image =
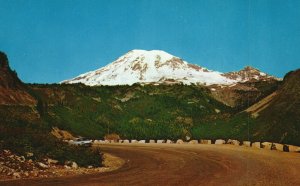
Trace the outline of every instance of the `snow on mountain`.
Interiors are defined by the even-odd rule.
[[[255,68],[248,66],[245,67],[245,68],[239,71],[235,72],[229,72],[222,75],[228,78],[235,80],[239,82],[254,81],[260,81],[277,80],[282,80],[280,79],[262,72]]]
[[[193,83],[195,84],[210,85],[214,84],[225,85],[230,85],[242,80],[242,79],[230,74],[227,75],[219,72],[208,70],[207,69],[194,64],[190,64],[183,60],[166,52],[159,50],[153,50],[149,51],[143,50],[133,50],[120,57],[115,61],[102,68],[78,76],[72,79],[63,81],[62,83],[82,83],[90,86],[103,85],[131,85],[135,83],[140,83],[145,84],[149,83],[160,84],[166,84],[181,83],[189,85]]]

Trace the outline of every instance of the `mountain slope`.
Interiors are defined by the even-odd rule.
[[[248,66],[243,69],[239,71],[235,72],[229,72],[222,75],[237,82],[229,86],[217,85],[210,85],[209,87],[211,91],[211,95],[216,99],[221,102],[229,106],[241,109],[246,108],[275,91],[281,83],[281,79],[275,77],[262,72],[252,67]]]
[[[34,105],[36,104],[36,100],[27,92],[26,87],[17,76],[16,72],[12,71],[9,66],[8,59],[5,53],[1,52],[0,53],[0,105]]]
[[[252,116],[257,118],[258,121],[257,128],[255,135],[260,137],[264,139],[274,140],[287,143],[293,143],[297,142],[298,146],[300,143],[300,69],[293,71],[288,73],[284,78],[282,86],[275,92],[264,99],[253,105],[249,108],[246,111],[252,114]]]
[[[211,71],[196,65],[190,64],[177,57],[160,50],[144,51],[146,50],[132,50],[119,58],[112,63],[104,67],[94,71],[83,74],[73,79],[64,81],[62,83],[83,83],[90,86],[99,85],[131,85],[135,83],[154,83],[165,84],[182,83],[188,85],[192,83],[197,84],[204,84],[208,85],[213,84],[221,84],[228,85],[236,82],[236,80],[228,78],[222,75],[222,73]]]
[[[265,112],[265,110],[270,111],[274,111],[282,113],[285,111],[285,112],[289,112],[294,110],[300,112],[300,105],[299,107],[300,101],[300,69],[290,72],[286,75],[282,84],[278,90],[271,94],[267,97],[261,100],[257,103],[245,110],[250,113],[254,116],[258,117],[263,112]]]
[[[282,82],[275,79],[257,80],[252,80],[254,79],[244,82],[235,83],[235,84],[228,86],[213,85],[209,86],[211,93],[212,97],[213,97],[217,100],[229,106],[240,109],[244,109],[248,107],[277,90],[279,86]]]

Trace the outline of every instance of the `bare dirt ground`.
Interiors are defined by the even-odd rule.
[[[56,178],[19,180],[4,182],[0,182],[0,185],[40,185],[44,186],[51,185],[62,185],[66,186],[70,185],[74,186],[79,185],[89,185],[93,186],[102,185],[250,185],[280,185],[284,186],[289,185],[300,185],[300,153],[290,153],[257,149],[246,147],[238,147],[230,145],[211,145],[173,144],[108,144],[106,145],[100,145],[103,151],[122,158],[125,162],[121,168],[111,172],[100,173]]]

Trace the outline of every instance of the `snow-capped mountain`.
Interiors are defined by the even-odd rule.
[[[165,84],[181,83],[189,85],[193,83],[195,84],[210,85],[214,84],[223,85],[229,85],[246,80],[245,78],[235,74],[225,74],[207,69],[194,64],[190,64],[180,58],[160,50],[153,50],[149,51],[143,50],[133,50],[120,57],[115,61],[102,68],[78,76],[72,79],[63,81],[62,83],[82,83],[90,86],[101,85],[130,85],[137,83],[148,84],[146,83]]]

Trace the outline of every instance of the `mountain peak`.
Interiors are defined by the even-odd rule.
[[[139,61],[149,63],[153,63],[161,61],[167,61],[177,57],[174,56],[164,51],[160,50],[145,50],[135,49],[128,52],[124,55],[120,57],[117,61],[121,60],[122,61],[129,61],[125,59],[128,59],[132,61]]]
[[[148,50],[138,49],[134,49],[128,52],[129,53],[144,54],[160,55],[168,55],[172,56],[172,55],[162,50]]]
[[[7,55],[3,52],[0,51],[0,68],[4,69],[8,69],[9,68]]]
[[[243,70],[248,71],[259,71],[259,70],[251,66],[245,66]]]
[[[160,55],[168,55],[172,56],[172,55],[162,50],[150,50],[136,49],[132,49],[134,50],[130,50],[128,53],[144,54]]]
[[[247,66],[242,69],[242,70],[235,72],[229,72],[224,74],[224,76],[234,80],[236,80],[240,82],[253,81],[259,81],[276,80],[280,80],[277,78],[262,72],[258,69],[251,66]]]

